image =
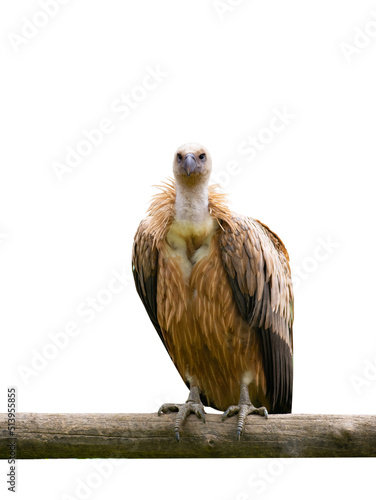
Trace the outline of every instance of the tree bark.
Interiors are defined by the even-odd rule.
[[[150,414],[53,414],[17,413],[16,418],[16,430],[14,439],[9,436],[7,414],[0,414],[0,458],[9,459],[11,441],[16,440],[16,458],[21,459],[64,458],[221,458],[334,457],[376,457],[376,416],[366,415],[270,415],[268,419],[255,415],[247,416],[245,430],[240,440],[236,440],[236,416],[222,422],[220,414],[208,414],[205,424],[194,415],[190,415],[183,427],[179,444],[174,438],[173,425],[176,414],[161,415]]]

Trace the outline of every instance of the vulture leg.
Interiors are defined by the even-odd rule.
[[[258,414],[263,416],[268,417],[268,413],[266,408],[262,407],[256,408],[251,402],[249,397],[249,393],[247,384],[241,384],[240,397],[238,405],[233,405],[228,408],[224,413],[222,417],[222,422],[228,417],[230,417],[237,413],[238,413],[237,438],[238,441],[244,429],[245,417],[250,414]]]
[[[205,424],[205,412],[204,407],[200,399],[199,390],[197,386],[192,386],[190,389],[189,395],[186,403],[182,404],[176,404],[168,403],[164,404],[159,408],[158,413],[159,417],[163,413],[178,412],[175,422],[174,429],[175,433],[175,437],[178,442],[180,441],[180,430],[186,419],[190,413],[194,413],[197,417],[202,419]]]

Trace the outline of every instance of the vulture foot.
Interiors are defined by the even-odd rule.
[[[249,393],[247,384],[242,383],[240,391],[240,397],[238,405],[232,405],[223,413],[222,418],[222,422],[228,417],[230,417],[238,413],[237,440],[240,440],[240,437],[244,430],[245,424],[245,417],[250,414],[258,414],[263,416],[268,417],[268,412],[266,408],[262,406],[258,408],[254,406],[251,402],[249,398]]]
[[[224,413],[222,417],[222,422],[228,417],[230,417],[238,413],[237,438],[237,440],[240,440],[240,437],[244,430],[245,422],[245,417],[250,414],[258,414],[263,416],[268,417],[268,413],[266,407],[261,407],[257,408],[252,404],[241,404],[235,405],[229,407]]]
[[[190,392],[188,399],[185,404],[178,404],[168,403],[164,404],[159,408],[158,413],[159,417],[163,413],[178,412],[175,422],[174,426],[175,438],[179,443],[180,439],[180,430],[188,416],[193,413],[205,423],[205,412],[204,407],[199,397],[199,392],[197,387],[193,387]]]

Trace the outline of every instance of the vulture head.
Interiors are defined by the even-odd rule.
[[[195,186],[198,184],[208,184],[212,168],[212,163],[210,155],[206,148],[199,144],[195,143],[187,143],[177,149],[174,157],[173,168],[174,175],[177,182],[179,184],[187,186]]]

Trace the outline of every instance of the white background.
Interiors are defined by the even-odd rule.
[[[163,401],[185,402],[187,391],[153,328],[129,278],[132,238],[158,183],[170,175],[174,150],[184,142],[199,141],[211,151],[215,171],[236,211],[262,220],[281,236],[289,251],[295,276],[294,413],[326,413],[371,414],[376,412],[376,349],[374,319],[375,281],[374,193],[376,86],[376,39],[359,36],[359,30],[375,34],[376,3],[357,0],[303,2],[296,0],[223,0],[229,6],[222,16],[212,0],[158,1],[73,0],[57,7],[56,13],[23,44],[14,43],[28,21],[45,22],[39,3],[32,0],[20,0],[1,4],[1,151],[0,209],[1,396],[0,411],[5,412],[7,386],[18,386],[18,412],[154,412]],[[319,495],[363,496],[374,489],[374,460],[277,460],[119,461],[99,487],[92,487],[85,498],[156,498],[210,498],[244,500],[251,498],[315,498]],[[58,499],[84,498],[76,488],[96,471],[93,461],[50,461],[18,462],[18,498]],[[112,131],[74,168],[59,180],[52,165],[65,162],[68,147],[76,148],[85,130],[97,128],[103,119],[112,120]],[[69,322],[77,322],[81,332],[28,377],[22,373]],[[249,161],[239,148],[245,140],[259,134],[272,139]],[[89,323],[76,310],[98,295],[109,302]],[[278,109],[294,117],[272,138],[265,130]],[[105,291],[116,272],[127,276],[128,285],[112,298]],[[139,90],[150,67],[165,74],[154,90]],[[138,97],[126,118],[113,108],[124,93]],[[1,462],[0,495],[5,498],[7,463]],[[236,174],[224,174],[230,162],[236,162]],[[354,54],[345,56],[346,43],[354,46]],[[263,469],[268,470],[268,479],[261,479]],[[330,241],[329,251],[321,242]]]

